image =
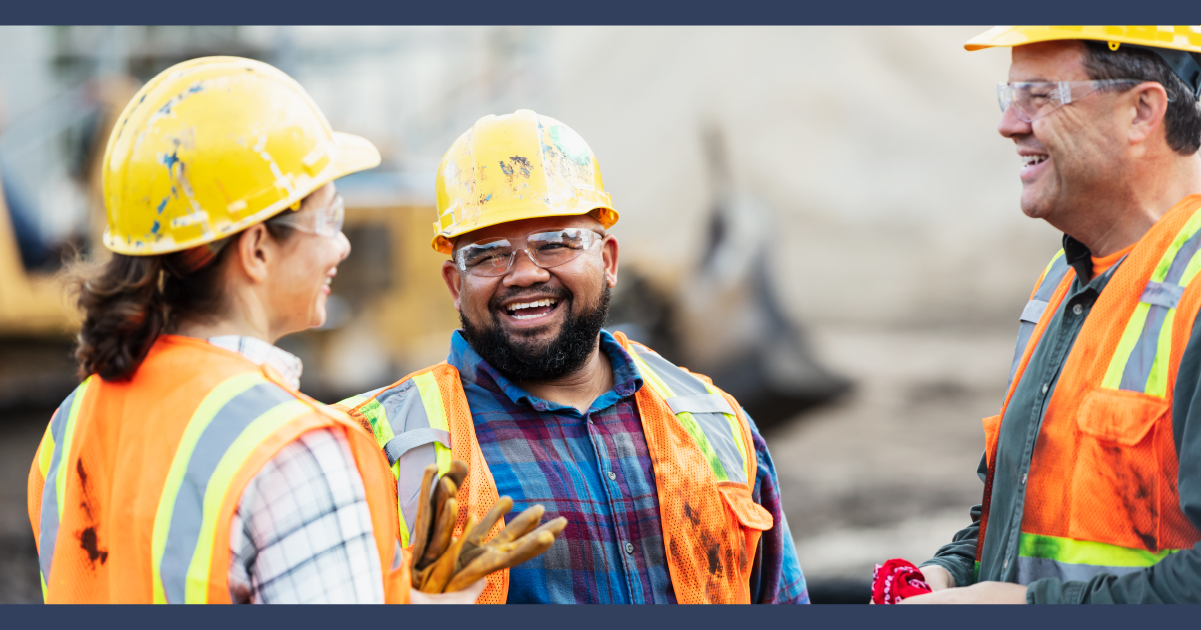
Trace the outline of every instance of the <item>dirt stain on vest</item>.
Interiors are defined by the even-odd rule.
[[[107,561],[108,551],[100,548],[98,536],[96,530],[95,518],[91,508],[91,494],[88,482],[88,475],[83,465],[82,459],[77,460],[76,469],[80,484],[82,497],[80,506],[90,524],[83,529],[77,534],[81,548],[88,556],[91,566],[95,570],[97,561],[102,565]]]
[[[1141,467],[1137,465],[1137,454],[1119,445],[1103,445],[1104,456],[1111,462],[1105,468],[1112,473],[1112,487],[1124,510],[1128,515],[1133,535],[1140,540],[1146,551],[1159,552],[1158,540],[1155,534],[1158,521],[1158,511],[1156,479],[1142,474]]]

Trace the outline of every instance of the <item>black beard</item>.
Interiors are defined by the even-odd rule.
[[[573,294],[564,288],[551,291],[560,300],[560,308],[567,308],[569,313],[560,333],[547,344],[522,341],[519,335],[510,336],[503,332],[499,323],[500,301],[511,299],[513,294],[491,300],[489,306],[492,321],[490,326],[482,327],[476,325],[460,312],[462,334],[476,352],[490,365],[509,380],[519,383],[527,381],[540,382],[554,380],[573,374],[583,366],[598,342],[599,333],[607,317],[610,299],[610,289],[606,283],[598,306],[589,312],[571,315],[574,299]],[[539,292],[545,294],[547,288],[538,287]]]

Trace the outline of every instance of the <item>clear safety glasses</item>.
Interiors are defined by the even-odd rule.
[[[316,210],[312,214],[314,218],[311,225],[302,222],[303,218],[299,217],[294,213],[275,219],[272,223],[285,225],[303,232],[328,237],[335,237],[342,231],[345,214],[343,197],[338,195],[330,205]]]
[[[997,83],[998,102],[1003,113],[1013,104],[1018,119],[1024,122],[1032,122],[1047,115],[1063,106],[1079,100],[1095,92],[1111,89],[1120,86],[1131,86],[1144,82],[1136,79],[1109,79],[1107,80]]]
[[[460,270],[470,275],[490,277],[502,276],[510,270],[518,252],[524,251],[534,264],[542,268],[552,268],[574,260],[602,239],[603,235],[585,228],[562,228],[535,232],[513,239],[500,238],[490,239],[465,246],[457,252],[455,259]]]

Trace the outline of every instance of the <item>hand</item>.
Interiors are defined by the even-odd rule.
[[[474,604],[486,586],[486,579],[480,579],[463,590],[449,593],[426,593],[412,587],[410,591],[410,604],[446,604],[457,605]]]
[[[468,472],[465,462],[454,460],[445,475],[433,482],[439,468],[433,463],[424,471],[414,526],[412,550],[412,588],[425,593],[451,593],[472,588],[489,574],[522,563],[546,551],[566,525],[566,519],[561,517],[539,526],[544,510],[541,505],[532,506],[513,519],[506,527],[490,540],[483,541],[495,524],[512,509],[513,503],[509,496],[501,497],[478,525],[473,514],[469,517],[460,537],[454,538],[453,533],[458,511],[457,491]]]
[[[919,567],[923,575],[925,583],[935,592],[955,587],[955,581],[952,575],[943,567],[935,564]]]
[[[990,582],[978,583],[967,587],[947,588],[929,594],[911,597],[904,600],[900,604],[1026,604],[1027,586],[1002,582]]]

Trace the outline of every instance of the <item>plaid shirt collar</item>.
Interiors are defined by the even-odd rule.
[[[494,392],[503,393],[515,404],[528,406],[540,412],[584,416],[576,408],[545,400],[531,394],[501,374],[481,357],[462,336],[461,331],[454,331],[451,347],[447,362],[458,370],[462,379]],[[613,369],[614,387],[596,399],[589,410],[589,414],[608,407],[633,394],[643,386],[643,379],[639,376],[632,358],[608,331],[602,330],[599,336],[599,346],[609,359]]]
[[[272,344],[254,337],[238,335],[221,335],[206,339],[210,344],[239,354],[257,365],[267,364],[277,371],[293,389],[299,389],[299,383],[303,368],[303,363],[298,357]]]

